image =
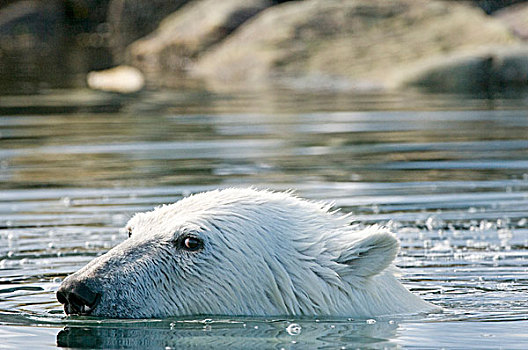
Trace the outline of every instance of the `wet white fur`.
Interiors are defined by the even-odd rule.
[[[226,189],[197,194],[170,205],[161,206],[150,212],[136,214],[128,223],[132,236],[70,277],[82,280],[103,295],[92,315],[124,318],[157,317],[207,314],[226,315],[291,315],[369,317],[383,315],[435,311],[437,308],[409,292],[395,277],[392,263],[399,250],[399,241],[385,228],[376,225],[360,231],[349,225],[348,217],[331,210],[330,206],[297,198],[291,194],[251,189]],[[182,234],[192,234],[201,238],[205,243],[203,251],[187,252],[174,244]]]

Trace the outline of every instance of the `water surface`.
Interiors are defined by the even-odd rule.
[[[383,95],[344,96],[306,95],[239,96],[215,95],[199,92],[157,92],[125,98],[88,91],[56,91],[34,96],[4,96],[0,101],[0,339],[6,348],[52,348],[57,346],[81,348],[249,348],[303,349],[310,348],[425,348],[528,349],[528,116],[523,98],[500,99]],[[127,237],[121,228],[133,214],[196,192],[233,186],[254,186],[279,190],[293,189],[304,198],[332,201],[344,212],[351,212],[353,221],[363,225],[378,223],[390,226],[403,243],[397,262],[407,288],[445,309],[442,314],[363,319],[245,318],[207,317],[180,319],[122,321],[64,316],[54,294],[63,278]]]

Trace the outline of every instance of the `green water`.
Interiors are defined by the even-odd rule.
[[[201,92],[147,92],[128,97],[77,90],[54,90],[38,95],[0,96],[0,330],[1,348],[49,348],[57,346],[79,348],[269,348],[280,349],[425,348],[528,349],[528,116],[525,96],[498,98],[415,95],[341,95],[277,93],[234,96]],[[65,316],[53,295],[63,278],[127,237],[120,228],[133,213],[177,200],[191,193],[230,186],[254,186],[279,190],[293,189],[305,198],[332,201],[357,222],[388,224],[403,243],[397,262],[407,288],[445,309],[443,314],[371,319],[230,318],[215,316],[181,319],[122,321]]]

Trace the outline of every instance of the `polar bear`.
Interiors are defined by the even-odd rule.
[[[392,263],[399,251],[399,241],[386,228],[375,226],[360,230],[349,225],[348,217],[332,210],[330,205],[301,199],[288,192],[234,188],[194,194],[173,204],[161,206],[150,212],[136,214],[126,225],[129,238],[65,279],[57,292],[57,299],[62,303],[67,314],[89,315],[113,318],[159,318],[171,316],[218,315],[279,316],[283,315],[365,317],[434,311],[438,309],[407,290],[394,276],[396,270]]]

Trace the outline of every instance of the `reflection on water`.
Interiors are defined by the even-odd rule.
[[[175,321],[168,324],[122,324],[102,327],[70,326],[62,330],[57,337],[57,344],[64,347],[97,348],[112,349],[125,347],[140,348],[165,348],[200,349],[212,347],[243,349],[252,348],[256,349],[307,348],[334,347],[351,346],[349,347],[371,345],[375,348],[395,348],[396,344],[389,342],[394,335],[398,326],[394,321],[374,322],[331,321],[303,322],[293,324],[299,329],[295,333],[289,332],[292,322],[283,320],[267,320],[257,321],[248,319],[217,321],[211,319],[191,322]]]
[[[526,348],[528,265],[528,116],[521,100],[484,100],[476,98],[455,101],[436,96],[359,96],[289,95],[228,97],[195,92],[179,93],[159,92],[125,98],[116,95],[78,92],[55,92],[38,96],[5,96],[0,101],[0,325],[0,336],[9,348],[32,345],[89,348],[149,347],[198,348],[213,346],[224,348],[395,348],[399,347],[492,348]],[[445,308],[444,314],[370,320],[281,320],[239,319],[123,321],[65,318],[53,295],[62,278],[126,238],[120,229],[133,213],[177,200],[191,193],[221,187],[253,185],[280,190],[293,189],[306,198],[330,200],[361,224],[379,223],[391,226],[403,243],[398,262],[405,285],[426,299]],[[300,325],[300,335],[287,332],[292,321]]]

